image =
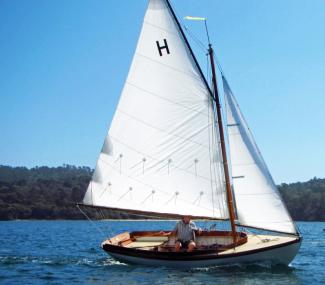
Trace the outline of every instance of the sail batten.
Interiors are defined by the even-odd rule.
[[[297,231],[293,222],[283,202],[271,175],[257,146],[235,98],[228,84],[227,80],[223,77],[223,83],[225,95],[230,157],[231,157],[231,167],[233,177],[241,177],[241,179],[233,179],[233,185],[235,196],[238,221],[242,225],[279,232],[295,234]]]
[[[228,219],[225,202],[224,183],[220,175],[222,166],[219,154],[219,147],[214,138],[217,134],[215,129],[212,103],[209,89],[198,65],[172,13],[167,0],[150,0],[132,63],[119,102],[97,163],[93,177],[83,201],[84,204],[128,211],[138,211],[179,216],[186,214],[195,217],[208,217],[212,219]]]

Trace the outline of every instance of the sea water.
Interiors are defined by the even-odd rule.
[[[0,284],[119,284],[238,284],[242,285],[255,284],[309,284],[325,284],[325,223],[315,222],[299,222],[298,226],[303,236],[303,241],[300,251],[289,267],[272,267],[255,265],[206,268],[184,270],[159,267],[149,267],[124,264],[114,260],[100,248],[100,243],[109,235],[117,234],[124,231],[141,230],[165,230],[172,229],[175,223],[171,221],[135,221],[101,221],[97,222],[79,221],[5,221],[0,223]],[[206,224],[197,223],[203,228]]]

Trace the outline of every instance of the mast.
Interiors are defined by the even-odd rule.
[[[210,59],[212,72],[212,78],[214,94],[214,99],[216,104],[218,124],[219,131],[221,144],[222,155],[223,161],[226,186],[227,199],[229,215],[231,225],[233,240],[236,244],[236,229],[235,218],[233,198],[230,181],[226,150],[224,135],[223,125],[222,121],[221,108],[217,85],[216,74],[214,60],[214,52],[210,43],[209,42],[209,47],[208,51]]]
[[[207,88],[212,98],[216,104],[218,123],[219,130],[221,143],[222,153],[226,185],[227,201],[230,221],[231,223],[232,234],[234,243],[236,243],[236,229],[234,207],[233,198],[230,181],[226,150],[224,136],[222,119],[221,112],[221,107],[218,93],[216,76],[214,60],[212,45],[209,42],[209,50],[208,50],[211,62],[213,86],[214,92],[212,92],[208,83],[195,56],[178,20],[174,11],[173,10],[169,0],[165,0],[170,11],[179,29],[190,52],[198,69],[201,76],[204,81]],[[206,28],[207,31],[207,25]]]

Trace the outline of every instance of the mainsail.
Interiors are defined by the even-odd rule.
[[[173,214],[220,219],[228,219],[222,161],[218,140],[218,131],[215,125],[215,119],[211,95],[194,57],[166,0],[150,0],[131,67],[107,136],[101,152],[92,178],[83,201],[87,205],[149,213]]]
[[[275,184],[264,161],[245,120],[241,112],[234,96],[225,78],[223,76],[223,83],[225,95],[228,129],[230,153],[233,179],[233,184],[235,196],[238,220],[241,225],[288,233],[297,233],[296,228],[286,208],[282,201]]]

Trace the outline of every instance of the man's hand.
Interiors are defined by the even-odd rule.
[[[202,228],[201,230],[200,228],[196,231],[198,235],[201,235],[202,233]]]
[[[168,232],[160,231],[159,234],[166,236],[170,235],[171,233],[172,232]]]

